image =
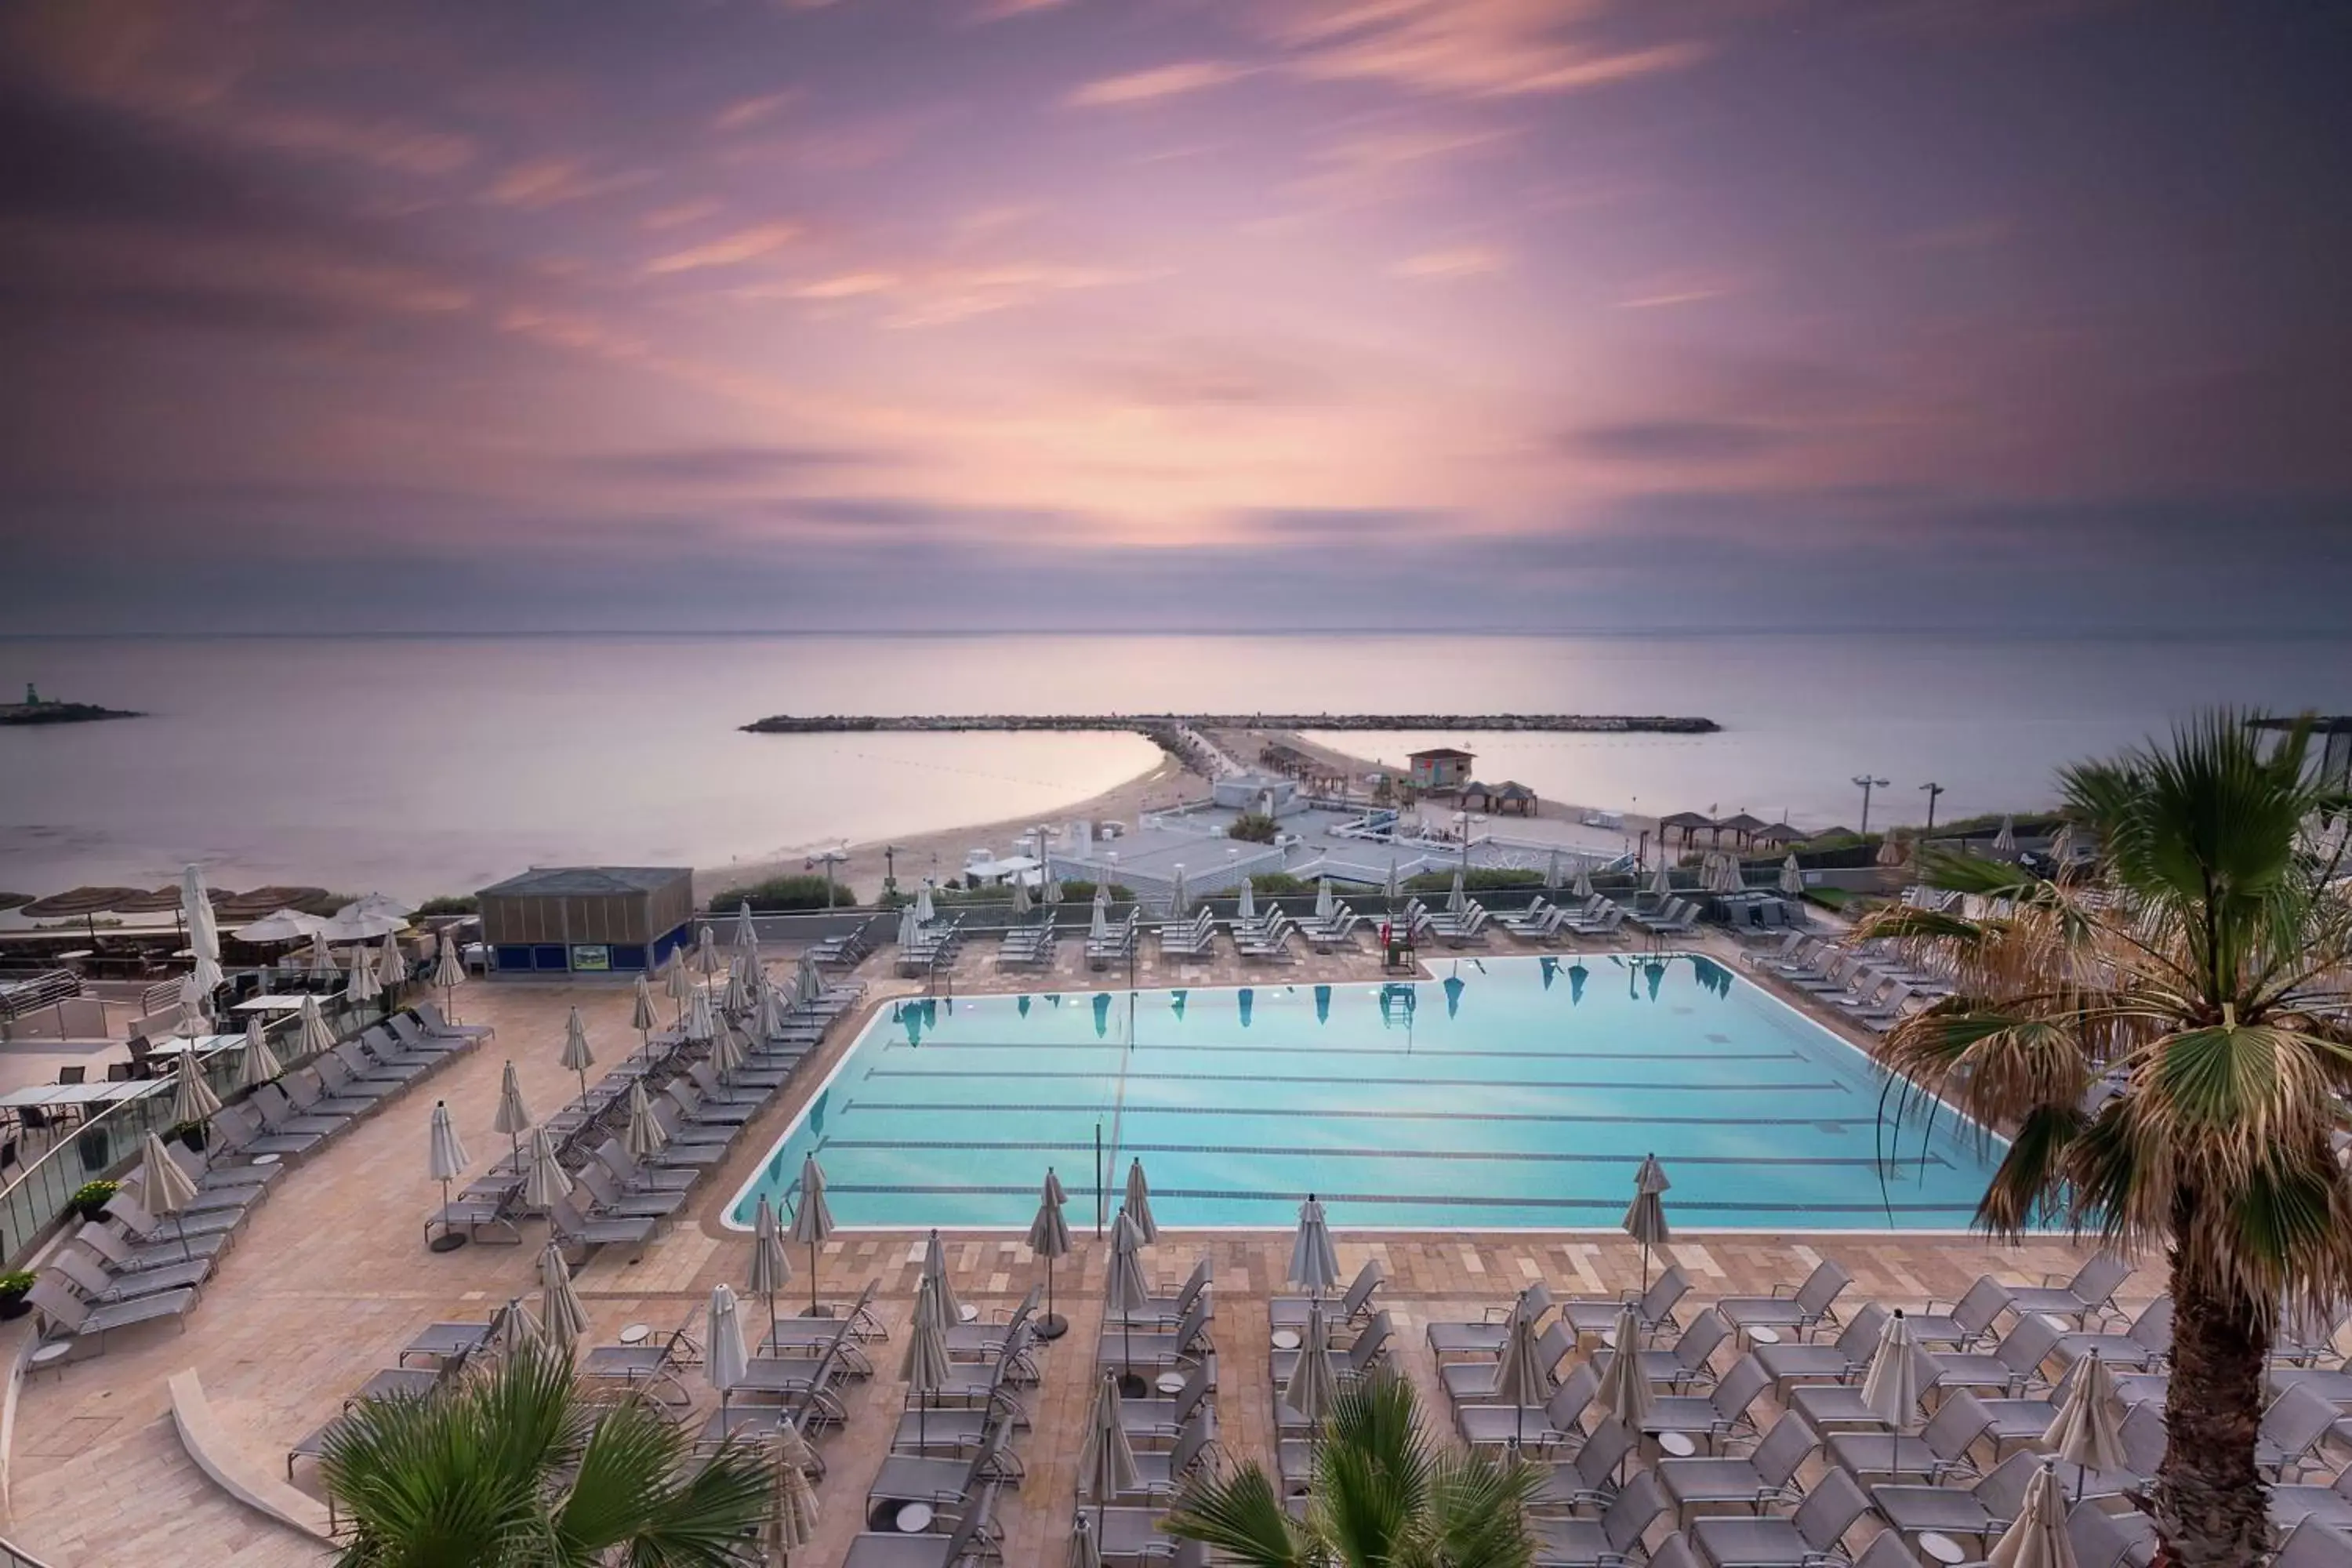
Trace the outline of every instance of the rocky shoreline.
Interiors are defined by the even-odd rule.
[[[115,710],[90,703],[44,700],[35,703],[0,704],[0,726],[25,726],[89,722],[143,716],[136,711]]]
[[[1702,734],[1717,732],[1722,726],[1706,717],[1658,715],[1490,714],[1427,713],[1349,714],[1258,713],[1255,714],[1212,714],[774,715],[739,727],[749,733],[792,733],[1007,731],[1136,731],[1150,735],[1175,725],[1209,730],[1307,730],[1330,731],[1433,731],[1466,733],[1493,731]]]

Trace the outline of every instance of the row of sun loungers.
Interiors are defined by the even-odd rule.
[[[45,1338],[68,1343],[73,1356],[100,1352],[111,1331],[150,1322],[184,1321],[245,1221],[291,1167],[488,1034],[488,1028],[458,1029],[430,1003],[374,1027],[218,1111],[210,1120],[202,1153],[173,1142],[166,1152],[196,1188],[194,1196],[167,1220],[155,1218],[142,1203],[135,1178],[110,1201],[105,1221],[86,1221],[43,1262],[26,1298],[41,1315]]]
[[[1132,1484],[1099,1497],[1087,1477],[1079,1478],[1077,1509],[1107,1564],[1175,1563],[1180,1568],[1204,1568],[1209,1559],[1200,1543],[1176,1542],[1160,1531],[1160,1523],[1190,1476],[1219,1461],[1216,1361],[1208,1338],[1213,1313],[1213,1265],[1204,1255],[1173,1294],[1153,1296],[1121,1316],[1109,1315],[1097,1339],[1095,1377],[1117,1375],[1129,1380],[1118,1415],[1136,1463]]]

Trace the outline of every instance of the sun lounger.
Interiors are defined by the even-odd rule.
[[[1910,1484],[1884,1484],[1871,1488],[1867,1500],[1895,1530],[1914,1537],[1925,1531],[1979,1537],[1989,1546],[2020,1513],[2034,1473],[2047,1461],[2042,1455],[2021,1450],[1968,1488]]]
[[[127,1186],[110,1199],[106,1213],[141,1244],[179,1246],[187,1239],[233,1233],[243,1226],[250,1210],[242,1208],[176,1215],[168,1220],[160,1220],[144,1210],[134,1190]]]
[[[999,1561],[998,1532],[992,1518],[996,1490],[992,1485],[971,1499],[946,1533],[903,1533],[894,1530],[863,1531],[854,1537],[841,1568],[963,1568],[984,1562]]]
[[[1771,1383],[1770,1376],[1752,1356],[1742,1357],[1706,1394],[1675,1394],[1654,1397],[1641,1426],[1645,1436],[1677,1431],[1694,1436],[1713,1451],[1733,1437],[1756,1431],[1751,1407]]]
[[[1576,1450],[1586,1440],[1580,1420],[1599,1388],[1598,1375],[1587,1362],[1580,1364],[1560,1383],[1542,1407],[1523,1407],[1490,1403],[1456,1403],[1454,1407],[1454,1422],[1463,1440],[1474,1447],[1502,1447],[1515,1443],[1532,1455],[1551,1455]]]
[[[1674,1311],[1691,1289],[1690,1280],[1679,1265],[1669,1266],[1636,1300],[1637,1320],[1646,1336],[1665,1328],[1679,1326]],[[1572,1298],[1559,1304],[1560,1320],[1576,1337],[1604,1334],[1614,1329],[1626,1299]]]
[[[550,1226],[559,1242],[566,1244],[567,1250],[583,1257],[609,1245],[629,1247],[633,1258],[640,1255],[657,1231],[659,1222],[649,1217],[584,1215],[567,1198],[559,1198],[549,1213]]]
[[[1334,1365],[1338,1381],[1344,1384],[1360,1380],[1385,1359],[1392,1331],[1387,1312],[1380,1312]],[[1303,1415],[1280,1397],[1281,1390],[1286,1385],[1299,1352],[1275,1352],[1272,1358],[1277,1430],[1306,1430],[1311,1426]]]
[[[453,1024],[445,1018],[438,1002],[428,999],[418,1002],[406,1011],[427,1033],[439,1037],[453,1037],[477,1042],[495,1037],[496,1030],[494,1026]]]
[[[79,1348],[86,1341],[102,1352],[107,1333],[149,1322],[168,1321],[184,1330],[184,1318],[198,1299],[194,1289],[185,1288],[141,1296],[107,1306],[90,1306],[58,1279],[43,1275],[26,1291],[24,1300],[42,1315],[47,1330],[45,1339],[64,1339]]]
[[[233,1238],[228,1233],[190,1236],[184,1244],[176,1238],[152,1244],[134,1244],[112,1223],[85,1222],[74,1232],[72,1239],[102,1259],[108,1268],[117,1275],[181,1264],[190,1258],[216,1258],[228,1249]]]
[[[610,1345],[591,1347],[579,1367],[581,1376],[596,1381],[619,1384],[629,1390],[646,1393],[666,1404],[685,1407],[693,1404],[694,1394],[679,1375],[685,1368],[699,1364],[701,1352],[684,1327],[658,1341],[631,1345]]]
[[[1183,1387],[1174,1395],[1123,1399],[1119,1407],[1122,1427],[1133,1446],[1154,1447],[1171,1446],[1195,1414],[1215,1396],[1216,1362],[1213,1351],[1188,1371]]]
[[[48,1264],[66,1284],[92,1307],[103,1307],[170,1290],[199,1289],[213,1271],[214,1262],[210,1258],[193,1258],[180,1262],[115,1275],[93,1254],[72,1246],[58,1249]]]
[[[1751,1352],[1772,1376],[1776,1389],[1784,1395],[1789,1388],[1801,1383],[1853,1383],[1864,1376],[1890,1314],[1885,1306],[1871,1300],[1856,1310],[1833,1343],[1799,1342],[1755,1345]]]
[[[866,1505],[869,1516],[886,1506],[921,1503],[953,1512],[967,1506],[977,1493],[991,1484],[1017,1483],[1021,1472],[1019,1462],[1007,1447],[1010,1427],[1000,1421],[980,1448],[969,1460],[893,1454],[886,1458],[867,1493]]]
[[[1850,1272],[1835,1260],[1825,1259],[1816,1265],[1805,1280],[1787,1295],[1781,1286],[1768,1297],[1727,1297],[1717,1301],[1716,1308],[1738,1332],[1743,1334],[1759,1328],[1769,1328],[1779,1331],[1793,1331],[1801,1339],[1823,1322],[1836,1322],[1834,1303],[1853,1279]]]
[[[1327,1322],[1335,1329],[1360,1321],[1369,1321],[1372,1296],[1387,1278],[1384,1265],[1375,1258],[1367,1261],[1341,1298],[1323,1300]],[[1269,1327],[1303,1329],[1308,1318],[1310,1297],[1285,1295],[1269,1299]]]
[[[686,1192],[659,1188],[625,1190],[607,1169],[599,1163],[590,1163],[573,1174],[576,1188],[585,1189],[598,1216],[641,1217],[666,1219],[675,1215],[689,1198]]]
[[[1535,1542],[1534,1563],[1539,1568],[1600,1568],[1629,1563],[1638,1553],[1643,1535],[1665,1510],[1665,1502],[1654,1477],[1647,1471],[1636,1471],[1596,1519],[1534,1519],[1528,1524]]]
[[[1746,1457],[1715,1456],[1663,1458],[1654,1467],[1668,1501],[1676,1510],[1678,1519],[1686,1518],[1693,1507],[1737,1504],[1758,1510],[1796,1500],[1798,1469],[1820,1445],[1819,1437],[1800,1415],[1783,1415]],[[1603,1424],[1622,1430],[1619,1423]]]
[[[1834,1469],[1827,1473],[1790,1515],[1750,1518],[1717,1515],[1694,1520],[1684,1532],[1698,1556],[1715,1568],[1804,1568],[1842,1560],[1838,1548],[1843,1536],[1871,1508],[1871,1500],[1851,1478]]]
[[[1555,1305],[1548,1287],[1539,1279],[1509,1303],[1487,1307],[1481,1321],[1433,1321],[1426,1326],[1425,1333],[1433,1353],[1441,1359],[1453,1354],[1493,1360],[1501,1354],[1515,1321],[1523,1316],[1538,1324]]]
[[[1106,1326],[1098,1335],[1097,1369],[1138,1367],[1155,1370],[1174,1367],[1196,1359],[1206,1346],[1209,1312],[1206,1300],[1198,1299],[1175,1329],[1165,1331]]]
[[[1173,1296],[1148,1298],[1134,1310],[1123,1315],[1123,1321],[1131,1327],[1171,1329],[1178,1325],[1191,1311],[1196,1302],[1202,1301],[1213,1283],[1213,1260],[1204,1255],[1198,1260],[1184,1284]],[[1107,1315],[1106,1321],[1114,1325],[1122,1321],[1120,1316]]]

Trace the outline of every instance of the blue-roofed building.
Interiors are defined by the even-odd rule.
[[[484,942],[492,950],[495,974],[506,976],[625,973],[656,968],[672,950],[688,942],[694,910],[691,871],[687,868],[567,867],[536,868],[483,889],[478,894]]]

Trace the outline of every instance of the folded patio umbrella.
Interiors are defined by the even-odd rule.
[[[1896,1440],[1915,1428],[1921,1389],[1912,1334],[1904,1310],[1897,1307],[1888,1320],[1868,1367],[1863,1386],[1864,1406],[1888,1424],[1891,1460]]]
[[[383,994],[383,988],[375,964],[375,956],[363,942],[353,944],[350,953],[351,965],[346,984],[347,1000],[356,1003],[370,1002]]]
[[[341,971],[329,947],[329,939],[324,935],[322,927],[320,932],[314,932],[309,952],[306,969],[312,977],[320,979],[332,979],[340,976]]]
[[[453,931],[444,931],[439,940],[436,964],[430,984],[444,992],[444,1008],[455,1019],[454,992],[466,979],[459,941]]]
[[[221,1101],[207,1084],[194,1052],[182,1053],[177,1070],[172,1113],[174,1123],[204,1122],[221,1109]]]
[[[812,954],[804,951],[797,963],[794,1002],[803,1006],[814,1006],[823,1000],[826,989],[817,964]]]
[[[2075,1568],[2076,1560],[2066,1523],[2066,1510],[2053,1468],[2045,1464],[2028,1484],[2023,1508],[1994,1545],[1987,1560],[1991,1568]]]
[[[919,888],[913,908],[914,918],[918,925],[928,925],[937,919],[929,880],[926,879]]]
[[[198,1195],[195,1182],[173,1156],[154,1132],[149,1131],[142,1140],[140,1164],[140,1202],[155,1218],[173,1217],[183,1244],[184,1257],[188,1255],[184,1215]]]
[[[1286,1279],[1291,1285],[1316,1297],[1334,1288],[1339,1279],[1339,1269],[1323,1206],[1316,1195],[1311,1193],[1300,1206]]]
[[[2077,1502],[2082,1491],[2081,1472],[2120,1469],[2126,1467],[2116,1388],[2112,1374],[2095,1348],[2076,1367],[2069,1390],[2045,1437],[2055,1458],[2078,1467]]]
[[[925,1445],[929,1398],[939,1391],[950,1374],[950,1362],[940,1306],[933,1282],[927,1277],[919,1281],[908,1342],[902,1353],[899,1373],[919,1401],[919,1452]]]
[[[1556,890],[1563,885],[1560,851],[1556,847],[1549,851],[1542,886],[1548,890]]]
[[[935,1301],[944,1324],[955,1324],[964,1321],[963,1308],[953,1290],[938,1230],[934,1226],[929,1234],[921,1276],[931,1283]]]
[[[772,1563],[786,1563],[790,1554],[810,1544],[820,1517],[820,1502],[807,1474],[805,1460],[794,1458],[786,1442],[780,1442],[773,1458],[773,1490],[770,1510],[761,1529],[762,1547]],[[790,1439],[799,1440],[801,1455],[807,1454],[806,1443],[789,1421],[780,1430]]]
[[[750,1010],[751,992],[742,960],[739,958],[730,963],[728,978],[722,997],[723,1009],[730,1015],[740,1017]]]
[[[1579,899],[1589,900],[1594,896],[1589,863],[1580,861],[1573,884],[1570,890]]]
[[[577,1074],[582,1098],[586,1096],[585,1069],[595,1061],[578,1007],[574,1005],[569,1009],[566,1022],[564,1044],[559,1058],[560,1065]]]
[[[1109,931],[1106,907],[1099,901],[1092,907],[1088,934],[1091,941],[1101,942],[1108,938]]]
[[[1282,1391],[1282,1401],[1302,1416],[1318,1439],[1321,1425],[1338,1398],[1337,1375],[1330,1358],[1330,1335],[1322,1301],[1311,1299],[1297,1363]]]
[[[239,1087],[249,1089],[257,1088],[280,1075],[284,1069],[267,1040],[263,1026],[258,1016],[247,1020],[245,1042],[239,1062]]]
[[[1054,1261],[1070,1252],[1071,1239],[1062,1207],[1064,1200],[1060,1184],[1050,1167],[1041,1192],[1039,1206],[1026,1238],[1033,1256],[1044,1258],[1046,1265],[1045,1314],[1037,1322],[1037,1337],[1049,1341],[1061,1337],[1068,1325],[1054,1310]]]
[[[1066,1559],[1067,1568],[1104,1568],[1097,1541],[1091,1521],[1081,1510],[1074,1521],[1069,1552]]]
[[[1458,915],[1465,910],[1467,902],[1464,872],[1458,866],[1454,872],[1445,905],[1447,912]]]
[[[449,1205],[449,1184],[462,1173],[468,1162],[467,1153],[455,1128],[446,1101],[436,1101],[429,1123],[428,1148],[428,1178],[442,1184],[445,1214]],[[444,1245],[454,1247],[458,1243],[451,1242]]]
[[[698,928],[696,952],[696,964],[705,980],[714,977],[722,966],[714,930],[707,921]]]
[[[709,990],[698,988],[689,1002],[684,1029],[687,1038],[700,1042],[708,1042],[713,1039],[717,1032],[716,1018]]]
[[[1027,917],[1033,910],[1033,902],[1025,882],[1016,878],[1013,883],[1012,900],[1012,913],[1015,918]]]
[[[1171,867],[1170,915],[1171,919],[1182,918],[1189,907],[1190,900],[1184,869],[1181,863]]]
[[[494,1318],[488,1345],[491,1353],[502,1358],[510,1358],[527,1350],[544,1348],[546,1342],[543,1327],[519,1298],[511,1298]]]
[[[588,1333],[588,1320],[572,1283],[572,1273],[558,1242],[551,1237],[539,1261],[541,1284],[541,1314],[550,1345],[567,1353]]]
[[[1646,1292],[1649,1285],[1653,1248],[1664,1243],[1669,1237],[1669,1228],[1663,1210],[1662,1194],[1671,1184],[1654,1153],[1646,1154],[1636,1174],[1633,1199],[1623,1217],[1622,1227],[1643,1248],[1643,1289]]]
[[[1397,858],[1392,854],[1389,866],[1388,874],[1383,886],[1384,898],[1392,901],[1402,897],[1402,880]]]
[[[1122,1376],[1131,1375],[1129,1314],[1141,1310],[1150,1299],[1150,1289],[1141,1270],[1140,1251],[1145,1243],[1140,1230],[1124,1207],[1114,1219],[1111,1236],[1111,1255],[1106,1279],[1106,1313],[1119,1321],[1122,1343]]]
[[[194,977],[205,995],[224,982],[215,918],[201,868],[194,864],[185,867],[182,886],[182,910],[191,951],[194,959]]]
[[[721,1397],[723,1428],[728,1399],[733,1387],[744,1381],[749,1361],[734,1293],[724,1282],[713,1287],[706,1317],[705,1373],[708,1381]]]
[[[1668,898],[1672,893],[1671,868],[1663,850],[1649,889],[1654,895],[1661,899]]]
[[[1641,1364],[1641,1331],[1637,1304],[1628,1301],[1619,1314],[1609,1364],[1601,1375],[1594,1400],[1604,1412],[1611,1414],[1637,1439],[1650,1407],[1651,1389]]]
[[[1551,1371],[1539,1346],[1533,1315],[1521,1308],[1511,1313],[1502,1355],[1496,1370],[1496,1398],[1515,1407],[1514,1447],[1524,1441],[1524,1417],[1527,1407],[1542,1408],[1552,1396],[1554,1385]]]
[[[824,1195],[825,1184],[824,1173],[813,1152],[804,1157],[801,1178],[802,1200],[793,1213],[790,1237],[793,1242],[809,1247],[811,1296],[809,1316],[822,1316],[817,1298],[817,1248],[835,1228]]]
[[[1090,1404],[1077,1466],[1077,1484],[1079,1499],[1096,1503],[1097,1525],[1110,1500],[1139,1485],[1139,1470],[1123,1424],[1118,1377],[1107,1373],[1098,1380],[1096,1396]]]
[[[296,1051],[297,1057],[307,1057],[331,1048],[336,1042],[332,1030],[326,1022],[316,995],[305,994],[302,998],[299,1011]]]
[[[1801,868],[1794,852],[1790,852],[1784,861],[1779,876],[1779,891],[1791,898],[1801,896],[1804,887]]]
[[[1132,1160],[1126,1180],[1123,1199],[1125,1209],[1139,1233],[1143,1244],[1148,1245],[1157,1242],[1160,1231],[1151,1211],[1148,1181],[1140,1159]]]
[[[740,1040],[732,1028],[719,1023],[715,1027],[710,1042],[709,1064],[722,1082],[731,1082],[732,1076],[744,1065],[744,1051]]]
[[[523,1100],[514,1064],[509,1059],[504,1064],[498,1103],[493,1121],[493,1130],[509,1134],[515,1152],[519,1157],[520,1134],[531,1128],[532,1119]]]
[[[1904,841],[1895,833],[1890,832],[1885,835],[1874,858],[1875,864],[1881,867],[1889,868],[1902,865],[1906,858]]]
[[[388,933],[383,939],[377,960],[378,963],[377,979],[388,991],[404,983],[408,976],[408,963],[394,936]]]
[[[632,1157],[640,1161],[651,1159],[667,1142],[667,1134],[654,1116],[642,1079],[632,1081],[629,1090],[626,1120],[624,1130],[624,1143]]]
[[[641,1037],[641,1049],[649,1049],[649,1033],[658,1024],[651,986],[646,975],[641,971],[635,978],[631,1026],[638,1031]]]
[[[747,1278],[747,1289],[765,1297],[771,1310],[772,1334],[778,1321],[776,1295],[791,1278],[792,1267],[773,1207],[766,1194],[760,1196],[755,1213],[751,1265]]]
[[[1333,919],[1335,912],[1335,900],[1331,883],[1328,877],[1318,878],[1317,897],[1314,912],[1318,922],[1328,922]]]
[[[1992,841],[1992,847],[1998,853],[2008,854],[2013,853],[2018,849],[2013,815],[2004,815],[1999,829]]]
[[[561,1164],[553,1134],[548,1127],[532,1128],[521,1195],[525,1206],[545,1214],[571,1192],[572,1182]]]
[[[739,901],[733,945],[741,952],[756,957],[758,947],[757,932],[748,900]]]

